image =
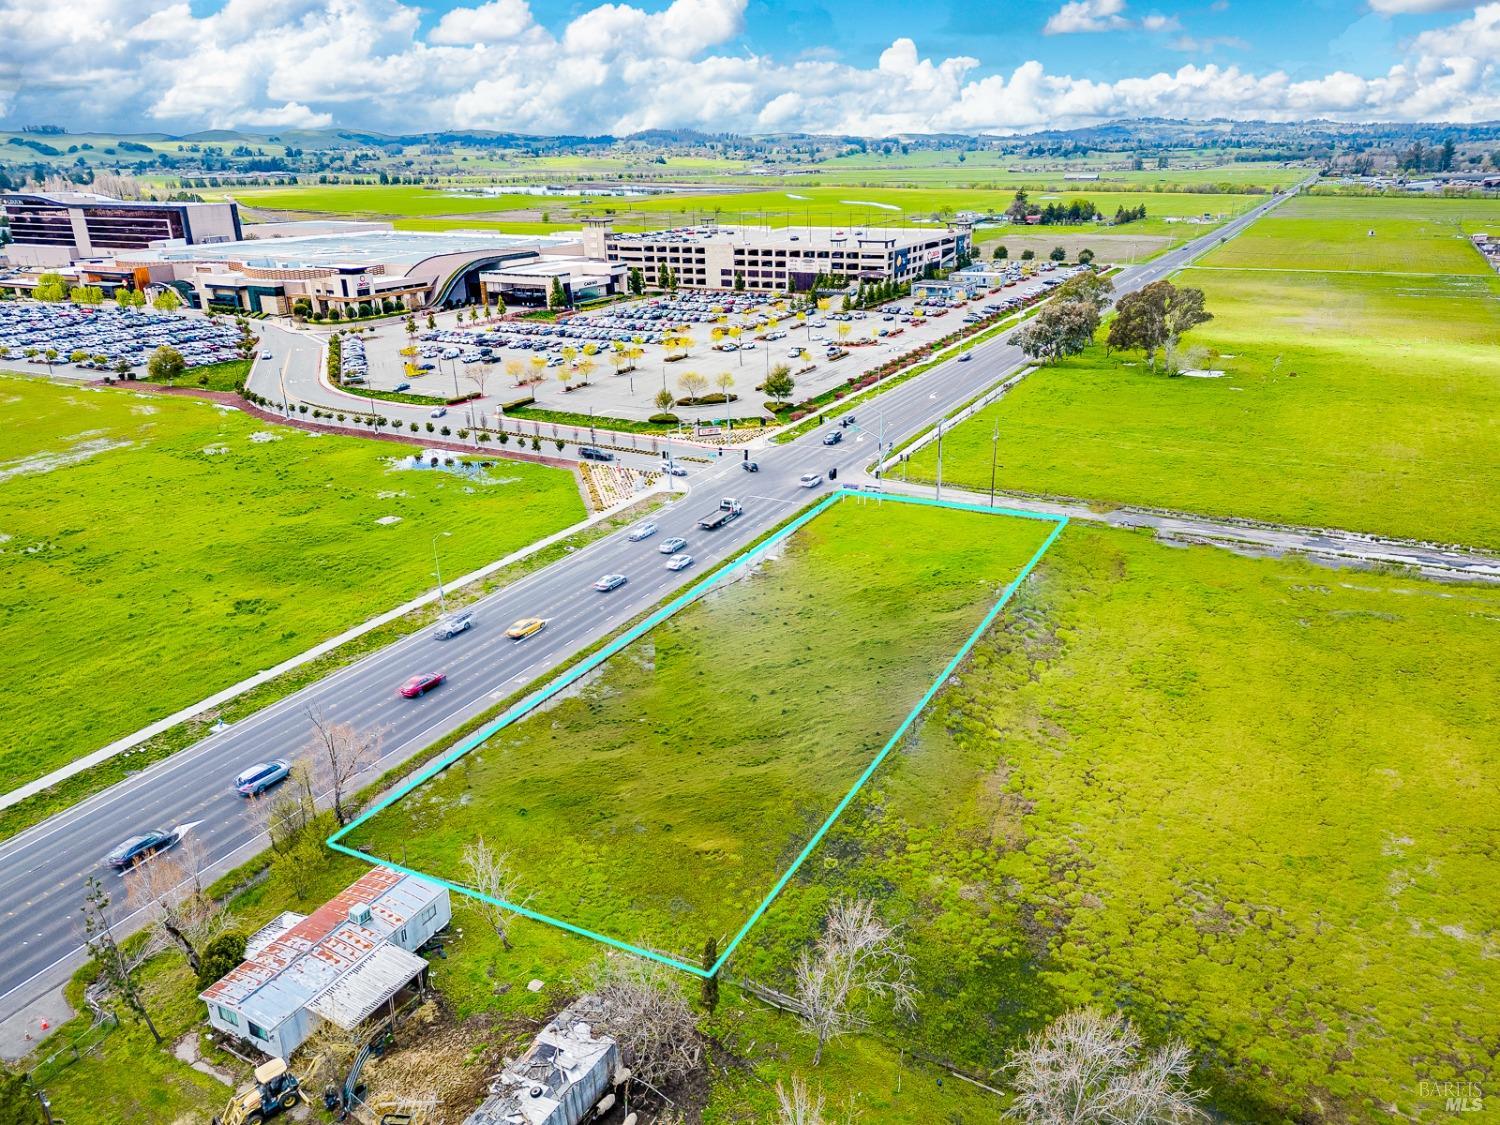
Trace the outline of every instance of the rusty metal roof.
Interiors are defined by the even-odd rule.
[[[200,999],[237,1010],[262,1027],[273,1028],[318,997],[366,959],[418,911],[447,892],[436,885],[377,866],[339,894],[262,947],[200,995]],[[360,925],[350,920],[350,908],[361,905],[370,907],[369,922]]]

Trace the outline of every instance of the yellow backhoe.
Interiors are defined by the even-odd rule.
[[[229,1101],[224,1111],[213,1119],[213,1125],[254,1125],[274,1119],[295,1106],[305,1098],[303,1083],[313,1081],[314,1073],[303,1079],[291,1074],[284,1060],[273,1059],[255,1069],[255,1085],[234,1095]]]

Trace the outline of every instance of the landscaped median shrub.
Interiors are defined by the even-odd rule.
[[[688,396],[676,400],[676,406],[698,406],[723,404],[729,402],[738,401],[738,395],[716,392],[697,397]]]
[[[680,423],[680,419],[676,414],[669,413],[658,413],[649,417],[648,421],[654,424],[665,425],[675,425]]]

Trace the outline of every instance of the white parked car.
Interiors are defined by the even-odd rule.
[[[441,620],[434,629],[434,638],[439,639],[448,639],[470,629],[474,625],[471,611],[463,610],[450,615]]]

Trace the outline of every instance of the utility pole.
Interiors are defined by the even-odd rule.
[[[996,483],[998,440],[998,417],[997,417],[992,435],[992,466],[990,488],[990,508],[994,507]]]

